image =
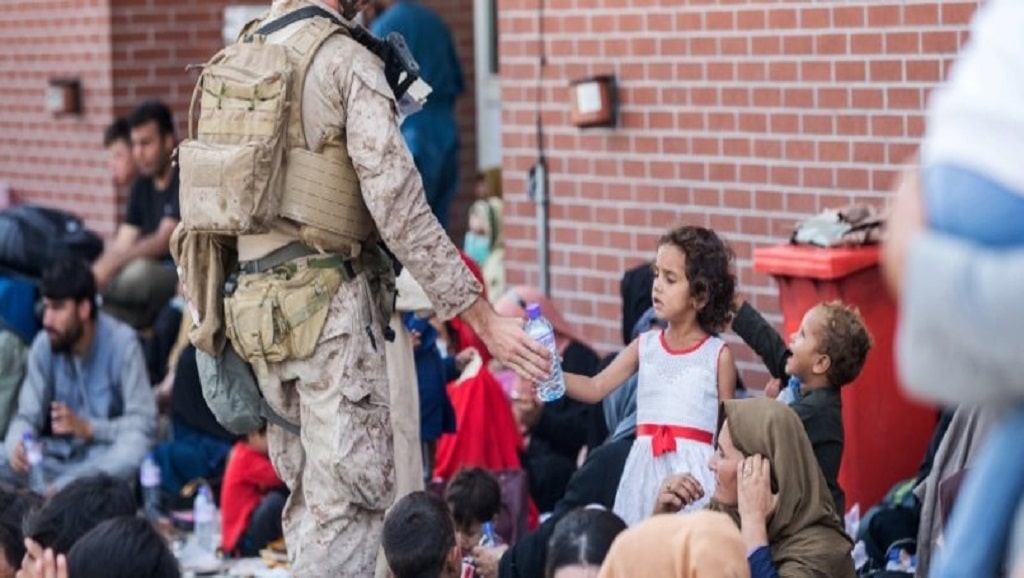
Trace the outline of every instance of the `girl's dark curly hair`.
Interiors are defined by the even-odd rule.
[[[703,330],[710,333],[718,333],[725,329],[731,318],[731,306],[735,291],[736,279],[731,269],[732,251],[713,230],[702,227],[684,225],[671,230],[661,237],[658,246],[671,245],[683,252],[686,260],[685,274],[690,286],[690,293],[701,305],[697,314],[697,321]]]

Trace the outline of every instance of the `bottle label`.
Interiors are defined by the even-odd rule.
[[[460,578],[474,578],[475,574],[475,567],[473,563],[473,559],[470,557],[464,557],[462,560],[462,565],[460,574]]]
[[[140,482],[143,487],[150,487],[159,486],[161,483],[161,474],[159,468],[154,465],[148,466],[144,464],[140,473]]]

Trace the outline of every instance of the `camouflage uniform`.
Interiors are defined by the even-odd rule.
[[[313,357],[256,367],[261,388],[271,406],[285,417],[302,424],[299,437],[271,424],[268,431],[271,461],[292,492],[282,517],[294,576],[373,576],[385,508],[392,503],[395,487],[388,385],[381,320],[365,273],[342,285],[330,301],[328,316]],[[316,150],[323,136],[340,131],[347,139],[347,147],[361,184],[363,198],[383,240],[423,286],[439,315],[446,319],[462,311],[476,300],[481,290],[429,209],[416,168],[398,129],[395,104],[378,59],[350,38],[339,33],[326,41],[312,62],[302,94],[303,123],[310,150]],[[267,235],[238,237],[239,261],[254,260],[296,239],[294,229],[282,221]],[[317,0],[274,0],[269,18],[273,19],[312,3],[338,14]],[[283,42],[302,24],[298,22],[268,36],[269,42]]]

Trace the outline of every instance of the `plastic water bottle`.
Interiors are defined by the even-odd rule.
[[[528,320],[525,327],[526,334],[548,349],[552,356],[551,375],[547,380],[537,384],[536,390],[539,399],[545,402],[551,402],[559,399],[565,394],[565,384],[563,376],[553,327],[547,319],[542,316],[540,304],[533,303],[527,306],[527,314]]]
[[[217,533],[216,524],[216,508],[209,485],[203,484],[198,491],[194,503],[194,530],[196,542],[202,552],[206,554],[214,555],[218,546],[215,539]]]
[[[146,519],[156,522],[161,516],[160,506],[161,498],[161,471],[152,454],[148,454],[140,469],[140,484],[142,488],[143,498],[143,508]]]
[[[495,530],[494,523],[489,521],[482,524],[480,545],[486,547],[496,547],[502,545],[502,540]]]
[[[25,432],[22,437],[23,446],[29,466],[29,485],[31,490],[40,495],[45,496],[48,490],[48,485],[42,465],[43,457],[43,451],[42,444],[36,440],[34,434],[30,432]]]

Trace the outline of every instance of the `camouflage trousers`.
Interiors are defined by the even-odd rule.
[[[373,576],[385,509],[392,504],[394,493],[394,462],[383,335],[365,276],[361,276],[342,285],[331,301],[329,314],[312,358],[270,364],[256,369],[261,388],[269,404],[279,413],[302,427],[298,436],[272,424],[268,428],[269,455],[278,474],[291,491],[282,519],[293,576]]]

